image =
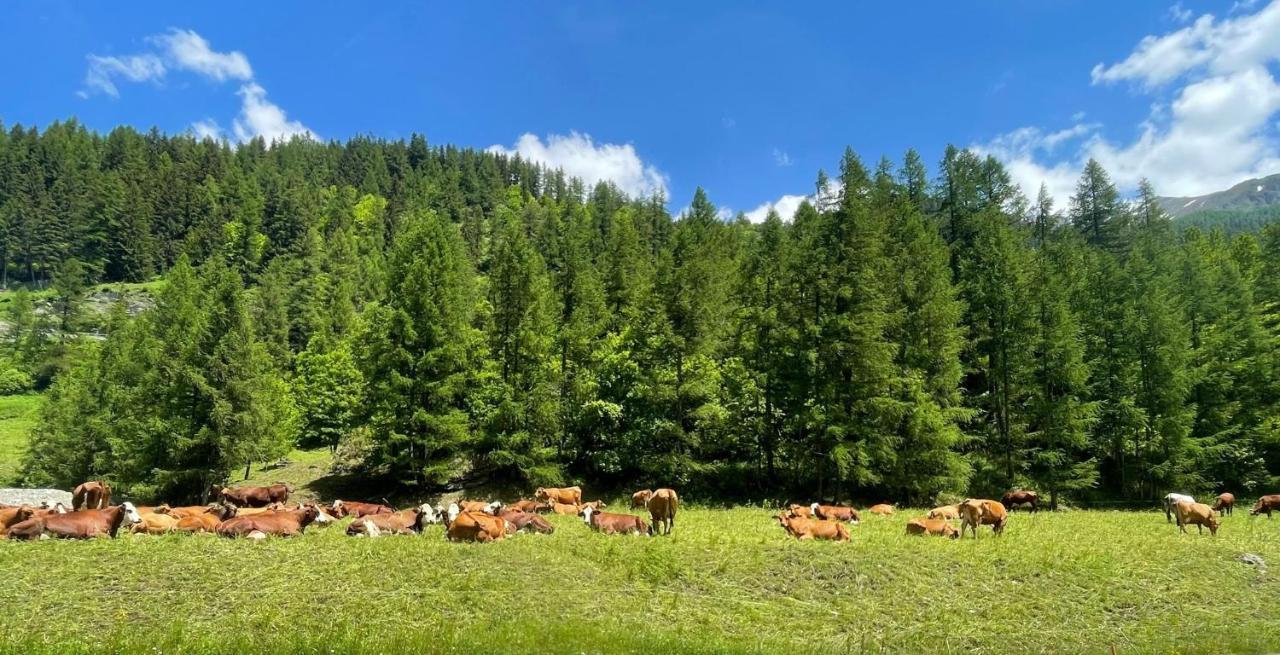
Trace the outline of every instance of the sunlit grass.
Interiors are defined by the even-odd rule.
[[[44,398],[41,394],[22,394],[24,395],[0,396],[0,487],[13,483],[20,466],[29,438],[30,431],[38,419],[39,410]]]
[[[92,542],[0,543],[0,648],[20,652],[433,652],[822,652],[987,653],[1172,652],[1260,652],[1280,648],[1280,625],[1273,611],[1280,589],[1274,575],[1238,561],[1248,552],[1280,566],[1280,522],[1238,515],[1226,519],[1218,537],[1182,535],[1157,512],[1078,512],[1014,516],[1004,537],[957,541],[904,536],[904,524],[914,511],[863,521],[850,544],[802,543],[787,538],[762,508],[728,510],[685,509],[671,538],[608,537],[592,533],[571,517],[554,517],[556,535],[524,535],[492,545],[448,544],[437,526],[423,536],[369,540],[344,537],[340,527],[312,530],[303,538],[255,543],[206,537],[133,537]]]

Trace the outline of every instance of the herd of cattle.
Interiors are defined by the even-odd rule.
[[[350,536],[375,537],[384,535],[421,533],[429,524],[444,524],[446,538],[452,541],[494,542],[520,531],[550,534],[556,529],[542,514],[578,515],[589,528],[605,534],[659,535],[672,533],[680,501],[674,489],[642,490],[632,495],[631,509],[647,509],[652,524],[635,514],[603,512],[604,500],[583,502],[581,487],[538,488],[531,499],[522,499],[508,505],[497,501],[466,500],[397,510],[385,504],[340,500],[324,506],[313,502],[289,505],[290,488],[284,484],[256,487],[219,487],[213,504],[175,507],[167,505],[139,507],[128,501],[111,506],[111,487],[103,481],[90,481],[75,487],[71,511],[58,503],[51,506],[0,505],[0,539],[31,540],[53,538],[82,539],[103,536],[115,537],[122,528],[133,534],[202,533],[257,539],[301,534],[312,523],[323,525],[351,516],[346,532]],[[979,526],[991,526],[995,535],[1001,535],[1013,508],[1039,509],[1039,497],[1034,491],[1020,490],[1007,492],[1001,500],[973,499],[932,509],[926,516],[908,520],[906,534],[960,538],[969,530],[976,539]],[[774,517],[782,528],[797,539],[850,540],[849,525],[858,525],[862,514],[854,507],[816,503],[791,505]],[[1170,493],[1163,500],[1167,521],[1175,521],[1184,534],[1188,524],[1215,535],[1219,526],[1215,512],[1230,516],[1236,499],[1229,493],[1218,495],[1213,506],[1198,503],[1189,495]],[[1261,496],[1250,515],[1280,511],[1280,495]],[[889,516],[895,511],[892,505],[878,504],[866,509],[869,514]]]

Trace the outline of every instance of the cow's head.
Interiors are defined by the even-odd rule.
[[[455,502],[451,502],[446,510],[447,524],[450,525],[454,522],[461,511],[460,506]]]
[[[815,502],[809,506],[809,510],[812,515],[816,518],[818,515],[819,503]]]
[[[545,488],[540,487],[535,490],[534,495],[534,500],[549,500],[550,496]]]
[[[597,510],[591,505],[588,504],[581,507],[578,514],[583,517],[585,523],[589,525],[591,524],[591,517]]]
[[[136,525],[142,522],[142,519],[133,503],[127,501],[122,504],[122,509],[124,513],[126,522]]]
[[[492,515],[496,515],[502,507],[504,505],[499,501],[494,501],[486,505],[483,511],[488,514]]]
[[[334,518],[342,518],[349,514],[349,510],[341,500],[334,500],[328,511]]]
[[[441,514],[438,509],[424,503],[416,508],[417,514],[415,522],[415,528],[420,531],[424,529],[426,525],[438,523],[441,521]]]
[[[35,509],[28,505],[22,505],[16,510],[14,523],[16,523],[30,519],[35,514]]]

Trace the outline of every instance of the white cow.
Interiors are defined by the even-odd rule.
[[[1166,516],[1167,522],[1172,522],[1174,514],[1174,509],[1177,504],[1184,502],[1193,504],[1196,502],[1192,496],[1178,493],[1169,493],[1163,499],[1163,505]]]

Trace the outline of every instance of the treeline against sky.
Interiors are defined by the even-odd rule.
[[[427,144],[426,139],[226,144],[121,128],[100,136],[72,122],[0,132],[0,273],[9,285],[52,286],[52,312],[35,312],[27,292],[17,293],[3,345],[5,374],[51,386],[23,468],[24,483],[66,486],[100,476],[138,497],[192,498],[253,462],[271,461],[296,446],[330,446],[343,469],[422,492],[483,482],[523,484],[673,485],[694,496],[732,498],[811,496],[925,502],[948,494],[995,493],[1018,485],[1077,500],[1152,498],[1169,490],[1268,492],[1280,473],[1280,227],[1229,237],[1193,228],[1177,234],[1149,185],[1127,202],[1096,163],[1089,162],[1069,203],[1025,199],[997,160],[949,147],[933,175],[914,151],[869,168],[848,149],[834,178],[819,172],[814,193],[791,220],[725,221],[701,189],[680,217],[668,214],[665,198],[628,198],[606,183],[590,187],[517,157]],[[118,307],[103,324],[104,340],[75,335],[85,283],[147,280],[160,275],[153,308],[133,317]]]

